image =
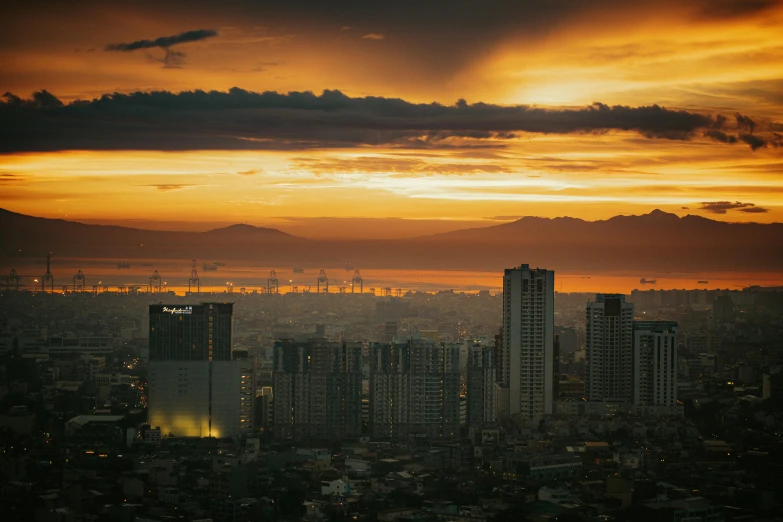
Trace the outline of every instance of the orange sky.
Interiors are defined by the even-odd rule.
[[[658,208],[683,215],[690,212],[728,221],[783,221],[783,147],[778,146],[783,128],[783,7],[780,2],[701,1],[691,2],[553,2],[551,7],[537,7],[540,2],[478,2],[450,10],[401,1],[396,12],[335,2],[330,9],[308,2],[276,9],[238,0],[226,3],[174,2],[163,7],[146,1],[130,6],[117,2],[77,2],[79,10],[54,3],[47,9],[15,2],[0,25],[0,90],[25,98],[44,88],[65,103],[115,92],[243,89],[256,92],[338,89],[349,97],[377,96],[450,106],[457,102],[580,108],[594,102],[635,107],[655,104],[709,116],[744,114],[757,123],[751,130],[768,144],[754,150],[742,143],[725,143],[705,137],[703,128],[686,139],[649,138],[639,131],[616,128],[591,132],[514,132],[514,137],[456,138],[428,148],[388,142],[342,146],[326,142],[294,149],[278,146],[257,150],[141,150],[67,150],[40,152],[12,148],[0,156],[0,207],[39,216],[129,223],[133,220],[165,221],[175,228],[237,222],[268,225],[307,236],[399,236],[495,223],[523,215],[568,216],[597,219]],[[105,46],[173,35],[198,29],[216,30],[216,36],[174,45],[114,53]],[[707,202],[732,202],[727,210],[718,214],[704,209]]]

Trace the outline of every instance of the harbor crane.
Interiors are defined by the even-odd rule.
[[[359,289],[359,293],[363,293],[363,280],[358,269],[355,269],[353,277],[351,281],[351,293],[355,293],[355,290],[358,284]]]
[[[157,293],[161,292],[162,288],[162,281],[158,271],[156,269],[150,277],[148,288],[148,293]]]
[[[192,293],[194,288],[197,293],[200,293],[200,282],[196,267],[196,261],[194,258],[191,265],[191,273],[188,282],[188,289],[189,293]]]
[[[80,268],[73,278],[73,292],[84,292],[86,289],[86,282],[85,277]]]
[[[329,281],[326,275],[325,270],[321,269],[318,276],[317,281],[317,293],[321,293],[322,287],[324,293],[328,293],[329,289]]]
[[[267,293],[275,293],[275,294],[279,293],[279,280],[276,273],[274,269],[270,271],[267,281]]]
[[[54,279],[52,274],[50,270],[50,265],[51,257],[52,253],[48,253],[46,260],[46,273],[42,277],[41,281],[42,287],[41,289],[43,293],[46,291],[46,287],[49,286],[50,292],[54,292]]]
[[[19,290],[19,277],[15,269],[12,268],[8,276],[7,277],[6,288],[10,289],[12,286],[16,292]]]

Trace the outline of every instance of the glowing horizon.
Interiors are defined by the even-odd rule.
[[[225,7],[204,5],[182,21],[177,2],[159,9],[154,20],[145,14],[147,6],[106,2],[77,13],[55,6],[43,12],[19,5],[10,9],[0,66],[9,73],[0,78],[0,88],[24,99],[44,89],[30,115],[61,113],[70,126],[50,129],[28,117],[8,133],[0,160],[0,207],[29,215],[97,222],[161,221],[185,230],[203,223],[247,223],[315,236],[399,237],[493,223],[517,216],[574,217],[592,220],[659,210],[726,221],[783,222],[783,98],[783,2],[748,4],[731,0],[716,2],[565,3],[532,11],[526,1],[444,11],[402,2],[399,15],[380,6],[329,10],[309,2],[298,11],[231,0]],[[102,106],[119,108],[105,120],[78,120],[77,110],[62,111],[55,103],[97,99],[109,93],[227,91],[235,86],[250,92],[341,91],[340,110],[224,109],[213,122],[210,112],[198,113],[189,130],[184,138],[165,121],[108,100]],[[155,134],[145,142],[113,134],[111,122],[136,122]],[[367,96],[403,100],[409,115],[402,124],[396,114],[380,114]],[[626,108],[577,122],[594,102]],[[502,110],[519,105],[543,112],[522,125],[519,114]],[[423,118],[412,104],[441,103],[440,115]],[[668,122],[661,124],[646,107],[666,107]],[[95,133],[95,148],[78,139],[81,129]],[[378,220],[400,222],[379,233]],[[344,231],[338,233],[330,219],[343,219]],[[685,118],[698,122],[672,131]]]

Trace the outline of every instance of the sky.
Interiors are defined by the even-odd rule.
[[[729,221],[781,222],[783,212],[783,2],[772,0],[612,1],[550,0],[347,2],[227,0],[150,2],[9,0],[0,25],[0,165],[0,207],[29,215],[154,228],[201,230],[238,222],[272,227],[308,237],[402,237],[505,222],[524,216],[569,216],[592,220],[659,210]]]

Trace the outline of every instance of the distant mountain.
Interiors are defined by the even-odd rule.
[[[525,217],[511,223],[407,239],[389,240],[318,241],[293,236],[275,229],[239,224],[204,232],[155,231],[116,226],[90,225],[62,220],[38,218],[0,210],[0,258],[41,257],[51,250],[59,257],[130,259],[157,258],[239,261],[259,266],[342,266],[348,258],[358,268],[396,268],[496,270],[524,263],[557,269],[582,270],[638,270],[642,274],[667,271],[780,271],[783,266],[783,224],[727,223],[690,215],[681,218],[658,210],[639,216],[616,216],[607,220],[591,222],[569,217],[553,218]]]
[[[291,246],[304,240],[275,229],[240,224],[204,232],[160,231],[109,225],[86,224],[58,219],[48,219],[29,216],[0,209],[0,225],[4,230],[0,244],[0,256],[41,256],[53,251],[60,257],[91,257],[126,259],[141,258],[181,258],[198,257],[204,259],[231,257],[231,253],[245,245],[255,248],[263,245],[267,248],[283,243]]]
[[[480,250],[488,249],[491,255],[507,259],[512,256],[545,266],[558,266],[563,268],[681,270],[758,270],[779,271],[783,265],[783,224],[731,223],[712,220],[700,216],[688,215],[681,217],[655,209],[647,215],[616,216],[609,219],[592,222],[569,217],[557,218],[524,217],[513,222],[487,227],[462,230],[420,238],[434,245],[447,243],[451,249],[461,245]]]

